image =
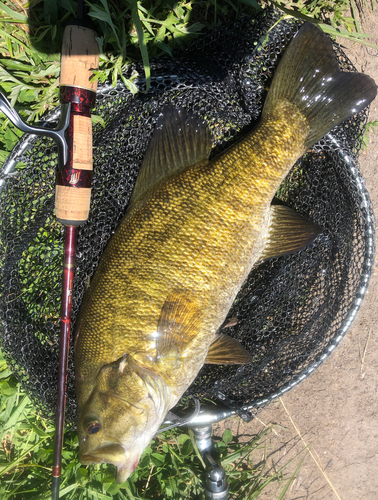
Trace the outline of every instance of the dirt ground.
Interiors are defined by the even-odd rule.
[[[260,413],[258,418],[247,424],[237,419],[221,423],[215,431],[218,435],[226,427],[231,428],[234,434],[245,436],[257,433],[272,422],[284,427],[276,428],[270,439],[270,467],[277,470],[308,445],[311,453],[307,455],[285,499],[290,500],[378,500],[378,308],[378,264],[376,259],[373,273],[365,299],[347,335],[335,351],[311,376]],[[360,166],[378,218],[378,130],[370,134],[369,147],[359,155]],[[378,51],[361,45],[354,45],[339,38],[339,43],[358,70],[371,76],[378,84]],[[362,20],[362,32],[373,34],[371,41],[378,45],[378,8],[373,12],[366,12]],[[277,499],[277,486],[273,486],[260,497],[264,500]],[[378,120],[378,97],[371,105],[369,121]],[[292,472],[301,459],[297,458],[288,468]]]

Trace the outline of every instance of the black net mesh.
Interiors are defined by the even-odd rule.
[[[363,112],[339,126],[318,143],[295,166],[279,190],[278,197],[301,214],[310,218],[325,229],[313,245],[296,254],[271,260],[253,271],[242,288],[228,316],[238,318],[237,325],[226,329],[228,334],[240,340],[253,355],[253,362],[245,367],[205,366],[186,394],[209,398],[217,396],[253,412],[293,386],[314,370],[339,342],[355,315],[367,285],[372,264],[374,233],[372,208],[355,160],[367,115]],[[94,172],[92,204],[89,221],[79,230],[73,303],[73,321],[77,315],[88,279],[94,272],[106,244],[124,213],[155,124],[157,113],[166,103],[193,111],[206,120],[212,130],[215,155],[252,127],[259,117],[269,84],[280,55],[298,28],[298,23],[291,21],[276,23],[278,16],[273,12],[265,12],[254,19],[246,18],[211,31],[177,54],[175,59],[161,59],[151,64],[152,81],[150,92],[132,96],[120,82],[115,89],[105,85],[99,90],[95,112],[103,118],[106,127],[96,126],[94,133]],[[27,136],[20,143],[4,166],[0,180],[0,200],[1,330],[2,348],[13,370],[36,405],[46,416],[55,411],[57,382],[59,323],[63,245],[63,227],[54,219],[54,189],[57,152],[52,140]],[[67,420],[74,423],[76,411],[74,384],[73,352],[71,347],[68,379]],[[345,71],[356,71],[339,47],[334,46],[341,66]],[[57,112],[48,119],[53,125],[57,118]],[[134,71],[144,72],[138,67],[132,67],[127,77]],[[137,83],[143,88],[145,83],[140,76]]]

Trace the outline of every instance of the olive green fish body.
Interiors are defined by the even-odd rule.
[[[209,141],[208,130],[184,112],[169,110],[159,119],[126,215],[108,245],[84,299],[76,329],[75,350],[76,387],[79,406],[78,429],[82,463],[111,462],[118,466],[117,481],[123,482],[134,469],[142,452],[170,409],[192,382],[205,362],[220,363],[246,363],[252,359],[235,340],[215,334],[223,322],[241,285],[257,261],[301,248],[313,239],[320,230],[285,207],[273,207],[271,202],[279,186],[297,159],[332,127],[365,106],[375,97],[376,86],[368,76],[340,73],[333,55],[331,41],[317,29],[306,23],[286,50],[272,83],[259,125],[241,140],[211,161],[207,161]]]
[[[308,131],[308,125],[299,112],[289,103],[282,103],[273,117],[267,117],[252,133],[206,165],[200,164],[189,168],[179,175],[163,184],[145,200],[129,212],[121,223],[105,252],[83,305],[82,318],[76,346],[77,373],[83,381],[103,365],[120,358],[126,353],[140,358],[142,353],[154,355],[156,341],[151,336],[157,329],[162,307],[171,290],[181,290],[198,302],[197,313],[204,319],[192,335],[196,342],[188,347],[191,356],[197,347],[203,356],[195,356],[202,367],[207,350],[224,319],[240,287],[262,250],[267,226],[271,200],[289,169],[303,152],[303,143]],[[169,376],[169,382],[181,386],[181,372]],[[189,354],[183,349],[184,363]],[[158,362],[154,369],[160,369]]]

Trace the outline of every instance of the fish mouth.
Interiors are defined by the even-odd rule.
[[[97,449],[90,453],[80,454],[80,462],[84,465],[88,465],[102,463],[112,463],[118,467],[125,463],[126,459],[125,449],[119,444],[112,444],[110,445],[106,445]]]
[[[97,449],[90,453],[84,454],[80,454],[80,462],[84,465],[90,465],[104,463],[110,463],[117,466],[116,482],[120,484],[124,483],[131,474],[136,469],[139,459],[133,460],[130,465],[130,460],[128,460],[124,449],[120,444],[113,444],[111,445],[107,445]]]
[[[124,483],[136,468],[139,460],[137,458],[131,465],[127,464],[126,463],[118,466],[117,467],[116,483],[120,484]]]

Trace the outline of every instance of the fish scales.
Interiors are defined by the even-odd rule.
[[[116,360],[126,352],[132,354],[150,342],[149,335],[156,330],[162,306],[169,291],[176,288],[182,288],[201,300],[201,306],[209,318],[203,335],[211,342],[216,330],[223,321],[237,292],[251,267],[251,261],[257,260],[266,224],[261,223],[262,218],[266,220],[271,201],[288,169],[303,152],[303,139],[307,134],[308,126],[301,115],[288,103],[282,103],[283,117],[269,117],[244,139],[206,165],[191,168],[162,186],[146,201],[126,216],[106,250],[83,305],[84,312],[89,303],[92,311],[102,311],[97,315],[87,316],[81,327],[76,349],[101,365],[110,358]],[[270,152],[272,137],[278,138],[273,154]],[[94,333],[89,337],[82,334],[85,328]],[[122,329],[114,328],[114,322],[125,325]],[[84,378],[85,372],[78,369]]]
[[[251,269],[258,260],[298,250],[315,239],[320,228],[287,208],[270,205],[280,184],[296,161],[312,144],[344,119],[365,107],[376,96],[376,85],[367,75],[340,73],[333,53],[330,39],[306,22],[286,50],[271,85],[260,122],[254,130],[214,159],[208,161],[210,139],[208,129],[196,118],[181,110],[165,110],[159,118],[142,166],[126,216],[109,242],[83,301],[76,328],[75,349],[76,388],[79,408],[78,428],[81,463],[111,462],[117,466],[117,482],[123,482],[135,468],[143,450],[158,429],[166,414],[192,382],[205,362],[216,363],[248,363],[252,358],[235,340],[215,333],[224,321],[236,295]]]

